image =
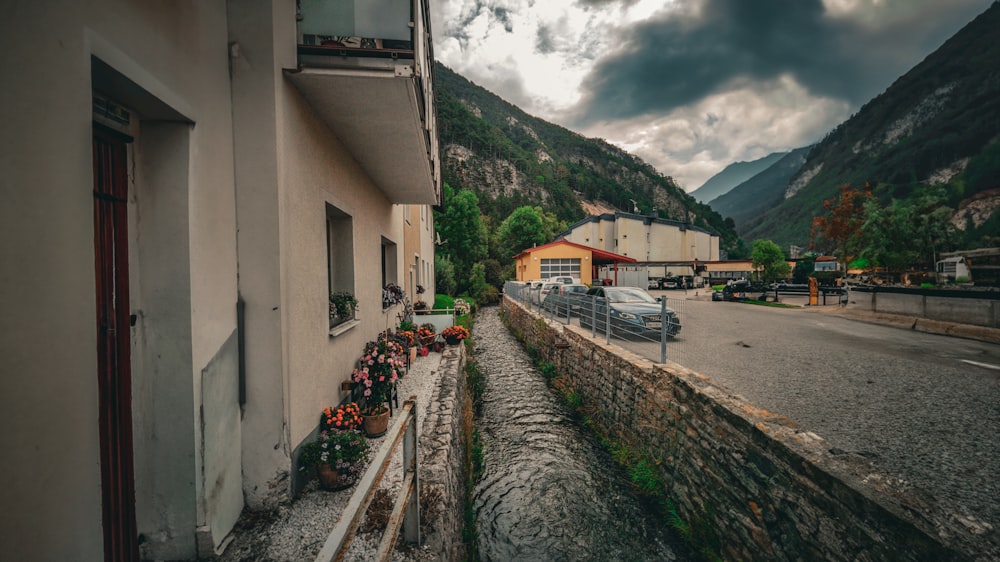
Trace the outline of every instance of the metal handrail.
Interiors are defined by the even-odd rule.
[[[607,345],[611,342],[612,335],[610,307],[605,297],[597,297],[593,295],[574,294],[564,295],[565,303],[560,301],[551,305],[545,305],[539,293],[536,298],[535,292],[528,283],[509,281],[505,283],[504,294],[526,305],[527,309],[544,317],[547,316],[562,323],[571,324],[573,316],[581,316],[581,327],[584,315],[589,324],[590,336],[594,339],[598,338],[599,327],[603,327],[603,339]],[[669,343],[670,316],[667,312],[668,300],[665,296],[658,299],[660,303],[658,315],[661,326],[656,340],[642,336],[645,341],[659,343],[659,363],[665,363],[667,359]],[[563,315],[562,306],[566,307]],[[649,360],[656,360],[653,356]]]
[[[404,474],[403,485],[378,548],[376,560],[385,561],[390,559],[401,525],[404,532],[404,538],[409,543],[420,544],[419,486],[417,459],[418,444],[417,433],[416,396],[411,396],[400,411],[403,419],[392,427],[344,509],[339,520],[329,535],[315,560],[319,562],[342,561],[346,554],[361,522],[388,467],[393,452],[403,441],[403,460]]]

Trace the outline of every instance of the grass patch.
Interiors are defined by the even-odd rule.
[[[432,308],[435,309],[444,309],[453,308],[455,298],[448,295],[442,294],[436,294]]]

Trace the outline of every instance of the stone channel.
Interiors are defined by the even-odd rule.
[[[477,518],[479,549],[481,560],[672,560],[688,558],[666,522],[655,517],[634,493],[628,477],[590,433],[572,415],[499,318],[497,307],[481,309],[474,326],[475,359],[485,376],[486,384],[481,415],[476,421],[484,448],[484,470],[471,499]]]

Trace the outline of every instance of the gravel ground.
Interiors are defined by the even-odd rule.
[[[298,561],[314,559],[355,491],[356,486],[337,492],[329,492],[318,489],[314,478],[294,500],[283,503],[272,510],[264,512],[245,511],[233,532],[233,539],[222,555],[215,558],[220,562]],[[397,383],[400,405],[411,396],[416,396],[418,431],[422,432],[431,397],[440,379],[441,353],[431,353],[425,357],[418,357],[407,374]],[[378,532],[368,535],[359,534],[354,540],[345,561],[365,561],[373,559],[382,535]],[[380,487],[387,489],[395,496],[401,484],[402,474],[402,448],[394,455]],[[421,550],[404,547],[397,543],[397,550],[392,560],[400,561],[426,560],[430,556]],[[373,458],[386,438],[371,439]],[[390,424],[398,424],[402,418],[396,416]]]

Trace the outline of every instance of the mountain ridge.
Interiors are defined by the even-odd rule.
[[[849,184],[857,188],[870,184],[876,197],[884,203],[894,199],[906,199],[932,186],[945,190],[947,205],[955,211],[982,191],[999,187],[1000,161],[1000,43],[995,38],[1000,25],[1000,3],[996,2],[843,123],[834,128],[810,153],[805,163],[787,184],[783,200],[755,219],[753,226],[741,231],[747,239],[768,238],[782,245],[807,245],[812,218],[826,214],[822,201],[835,197],[839,186]],[[994,213],[988,219],[966,226],[963,245],[996,244],[1000,241],[1000,218]]]
[[[456,190],[469,189],[478,196],[481,211],[497,226],[518,206],[537,205],[569,224],[587,216],[581,201],[600,209],[602,204],[612,208],[649,214],[709,229],[720,234],[720,248],[738,248],[740,241],[731,224],[708,206],[695,200],[674,181],[634,155],[601,139],[592,139],[528,114],[519,108],[459,75],[440,63],[435,63],[435,96],[444,181]]]
[[[759,159],[750,161],[740,161],[730,164],[709,179],[696,189],[688,193],[701,203],[708,203],[724,195],[737,186],[764,171],[783,157],[788,154],[788,150],[772,153]]]

